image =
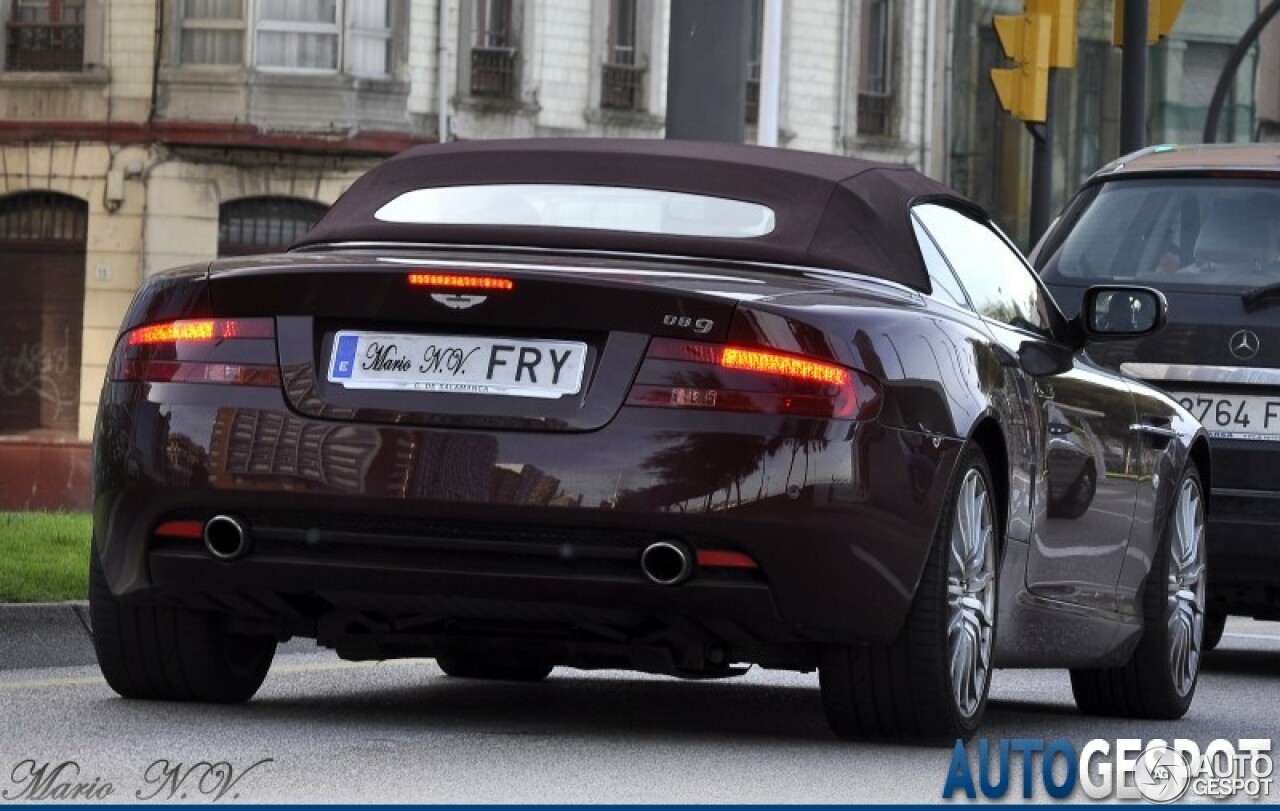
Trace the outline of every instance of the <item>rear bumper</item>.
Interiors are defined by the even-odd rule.
[[[104,390],[95,449],[95,545],[112,591],[141,599],[171,601],[277,620],[286,632],[322,637],[321,619],[339,609],[387,619],[428,614],[460,621],[487,618],[522,625],[521,617],[556,615],[613,625],[663,617],[665,622],[730,623],[746,636],[767,640],[887,641],[897,634],[919,578],[961,441],[934,444],[922,435],[868,425],[626,407],[601,430],[577,433],[422,428],[319,420],[292,413],[279,391],[184,385],[109,384]],[[674,536],[694,547],[744,552],[758,562],[759,570],[702,570],[681,586],[663,587],[644,579],[638,556],[648,542]],[[254,552],[234,562],[215,561],[198,541],[156,537],[156,526],[171,520],[203,521],[220,512],[243,516],[256,540]]]

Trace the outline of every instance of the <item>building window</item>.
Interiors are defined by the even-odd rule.
[[[218,257],[251,255],[284,251],[310,229],[326,210],[326,205],[307,200],[279,197],[256,197],[229,201],[219,208],[219,222]]]
[[[637,43],[637,0],[611,0],[610,7],[605,61],[602,70],[601,107],[622,110],[641,110],[642,88],[645,69],[639,58]]]
[[[81,347],[84,299],[88,205],[84,201],[52,192],[27,192],[0,198],[0,286],[5,292],[0,298],[0,433],[47,432],[74,435],[78,426]]]
[[[255,18],[254,66],[273,71],[315,74],[337,73],[341,68],[350,75],[367,78],[387,78],[391,72],[392,0],[257,0],[251,5],[245,0],[183,0],[179,57],[182,65],[244,65],[245,18]]]
[[[180,42],[180,62],[185,65],[244,65],[244,0],[183,0]]]
[[[891,71],[892,61],[892,34],[891,5],[889,0],[863,0],[861,26],[861,64],[857,105],[857,132],[866,135],[891,135],[892,91]]]
[[[9,18],[6,27],[5,68],[14,71],[77,71],[83,69],[84,40],[84,0],[12,0]]]
[[[516,39],[513,29],[513,15],[512,0],[477,0],[474,4],[473,35],[470,54],[470,95],[497,98],[511,98],[515,97],[517,54]]]
[[[749,26],[748,57],[744,118],[746,124],[751,125],[757,124],[759,117],[760,83],[761,76],[763,28],[764,0],[748,0],[748,22]]]
[[[261,0],[257,27],[256,64],[262,68],[286,69],[290,71],[324,73],[336,72],[339,66],[341,33],[338,0]]]
[[[348,11],[347,72],[354,76],[369,78],[385,78],[391,75],[391,55],[392,21],[391,0],[351,0]]]

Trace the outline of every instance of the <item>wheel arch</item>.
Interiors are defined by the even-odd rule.
[[[1200,476],[1202,487],[1202,497],[1207,509],[1211,504],[1211,454],[1208,439],[1203,435],[1198,435],[1191,443],[1188,454],[1189,461],[1195,465]]]
[[[1006,539],[1009,516],[1010,490],[1011,486],[1008,447],[1003,430],[995,417],[987,414],[977,422],[970,433],[969,442],[983,452],[993,479],[992,484],[995,491],[998,516],[998,524],[1001,528],[1000,536],[1001,552]]]

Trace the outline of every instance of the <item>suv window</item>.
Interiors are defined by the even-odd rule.
[[[1008,242],[992,228],[952,209],[933,204],[922,204],[912,209],[935,241],[962,284],[976,311],[984,317],[1017,328],[1048,336],[1052,335],[1052,306],[1034,274]]]
[[[1280,282],[1280,180],[1221,177],[1170,177],[1110,181],[1083,194],[1036,257],[1045,278],[1088,282],[1126,280],[1157,286],[1213,286],[1219,288],[1247,289]]]

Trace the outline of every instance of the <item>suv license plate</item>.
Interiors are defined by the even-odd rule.
[[[1169,392],[1171,396],[1201,422],[1211,437],[1243,439],[1280,440],[1280,396],[1273,397],[1199,392]]]

